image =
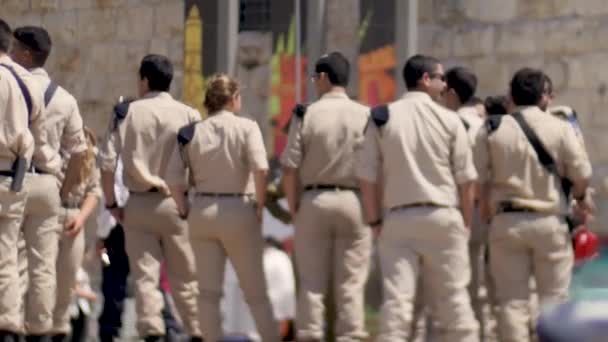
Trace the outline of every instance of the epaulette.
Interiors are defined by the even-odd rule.
[[[460,119],[462,122],[464,126],[466,131],[469,131],[470,127],[470,125],[468,121],[461,117],[460,118]]]
[[[488,132],[488,135],[492,133],[498,129],[501,123],[502,117],[504,115],[489,115],[487,119],[485,124]]]
[[[298,118],[303,119],[303,118],[306,113],[308,105],[306,104],[296,104],[292,110],[292,113],[298,117]]]
[[[193,138],[195,131],[195,125],[201,121],[196,121],[181,128],[178,132],[177,140],[180,147],[184,147],[188,144],[190,143]]]
[[[386,105],[381,105],[379,106],[373,107],[371,110],[371,117],[377,127],[381,127],[387,123],[389,119],[389,113],[388,106]]]

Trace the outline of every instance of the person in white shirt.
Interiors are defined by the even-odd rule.
[[[268,288],[268,293],[272,306],[274,317],[279,323],[282,337],[289,335],[295,314],[295,282],[293,266],[290,257],[280,249],[279,243],[272,238],[266,238],[266,244],[263,256],[264,271]],[[254,321],[248,306],[245,301],[233,266],[228,262],[225,274],[224,289],[224,296],[222,300],[224,341],[243,341],[243,337],[253,342],[261,341],[260,337],[256,330]]]

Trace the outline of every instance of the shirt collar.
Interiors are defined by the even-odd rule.
[[[42,76],[46,78],[50,78],[47,72],[44,68],[39,67],[37,68],[31,69],[30,72],[34,75],[38,76]]]
[[[172,96],[167,92],[153,91],[151,91],[147,93],[141,98],[145,99],[154,98],[168,99],[172,99]]]
[[[10,64],[9,65],[13,63],[13,61],[8,54],[4,54],[0,56],[0,63],[6,64]]]
[[[401,97],[404,99],[421,99],[432,100],[429,94],[426,93],[421,91],[417,91],[413,90],[415,91],[408,91]]]
[[[348,95],[345,92],[341,91],[330,91],[321,96],[321,99],[348,99]]]
[[[517,106],[513,112],[513,113],[517,112],[526,113],[546,113],[537,106]]]

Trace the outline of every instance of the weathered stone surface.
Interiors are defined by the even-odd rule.
[[[59,0],[35,0],[30,2],[31,10],[35,10],[33,11],[40,10],[47,11],[52,10],[56,10],[59,8],[60,2]]]
[[[166,39],[175,37],[177,35],[182,35],[184,23],[184,14],[185,10],[183,1],[170,1],[160,5],[155,8],[155,28],[156,38]]]
[[[70,10],[66,11],[52,11],[42,16],[41,21],[42,26],[49,32],[54,45],[59,44],[67,44],[72,45],[76,42],[78,26],[77,15],[76,10]],[[61,53],[54,49],[53,53]]]
[[[12,12],[17,13],[26,11],[30,9],[30,0],[0,0],[0,4],[2,9],[3,14]]]
[[[154,8],[141,6],[142,7],[134,7],[121,9],[116,11],[117,15],[117,33],[116,40],[132,42],[130,41],[146,40],[153,37],[154,29]]]
[[[521,56],[532,55],[538,52],[539,25],[535,22],[529,23],[511,23],[497,26],[496,31],[496,53],[505,56]]]
[[[457,27],[452,31],[453,45],[453,55],[456,57],[464,57],[481,56],[491,54],[494,49],[494,36],[495,31],[493,26],[485,25],[468,25]]]
[[[59,0],[61,1],[60,8],[65,10],[76,9],[87,9],[95,7],[96,5],[97,0]]]
[[[518,8],[518,4],[517,0],[460,0],[460,7],[466,18],[472,21],[487,22],[487,23],[506,22],[516,18]],[[454,3],[458,3],[456,0]]]
[[[473,59],[470,65],[478,77],[478,92],[483,95],[491,95],[506,94],[508,90],[508,81],[510,76],[506,71],[506,69],[501,67],[495,56],[487,56],[484,57]]]
[[[434,56],[438,58],[444,58],[450,56],[452,52],[452,48],[454,41],[452,38],[451,30],[436,26],[434,25],[426,24],[419,26],[419,36],[418,43],[419,45],[418,50],[420,53]]]
[[[568,66],[566,61],[560,58],[545,60],[543,65],[543,69],[552,80],[554,92],[558,92],[566,88],[568,72]]]
[[[565,54],[576,54],[590,52],[594,50],[595,46],[593,33],[597,26],[597,22],[593,20],[588,20],[580,18],[557,18],[543,23],[543,29],[542,38],[539,42],[546,53]]]
[[[78,11],[77,28],[78,26],[78,40],[83,43],[94,41],[96,42],[103,41],[109,41],[117,38],[117,33],[116,26],[117,28],[116,12],[112,9],[86,9]]]

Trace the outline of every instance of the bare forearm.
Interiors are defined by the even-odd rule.
[[[585,197],[588,187],[589,183],[588,179],[580,179],[573,182],[572,192],[572,196],[575,198],[580,198]]]
[[[68,165],[63,183],[61,189],[61,194],[62,198],[65,198],[75,185],[79,183],[80,180],[79,177],[80,170],[84,167],[85,157],[85,152],[80,153],[75,153],[71,155],[69,160]]]
[[[296,170],[292,168],[284,168],[283,171],[282,183],[285,194],[288,204],[291,215],[297,213],[299,204],[298,181],[297,179]]]
[[[267,176],[268,170],[258,170],[254,172],[254,177],[256,202],[258,206],[263,207],[265,206],[266,195],[267,183]]]
[[[460,201],[462,214],[465,226],[470,227],[472,219],[472,213],[474,204],[475,192],[475,186],[473,182],[466,182],[468,183],[460,184],[459,187]]]
[[[367,221],[369,222],[373,222],[381,219],[380,209],[379,192],[379,188],[377,183],[373,183],[365,180],[359,180],[363,204]]]
[[[86,196],[80,207],[80,214],[79,214],[81,217],[83,222],[86,222],[96,208],[99,202],[99,198],[97,196],[93,195],[89,195],[87,196]]]
[[[114,182],[115,176],[114,172],[102,171],[101,176],[101,183],[103,191],[105,198],[106,205],[114,204],[116,201],[114,190]]]

